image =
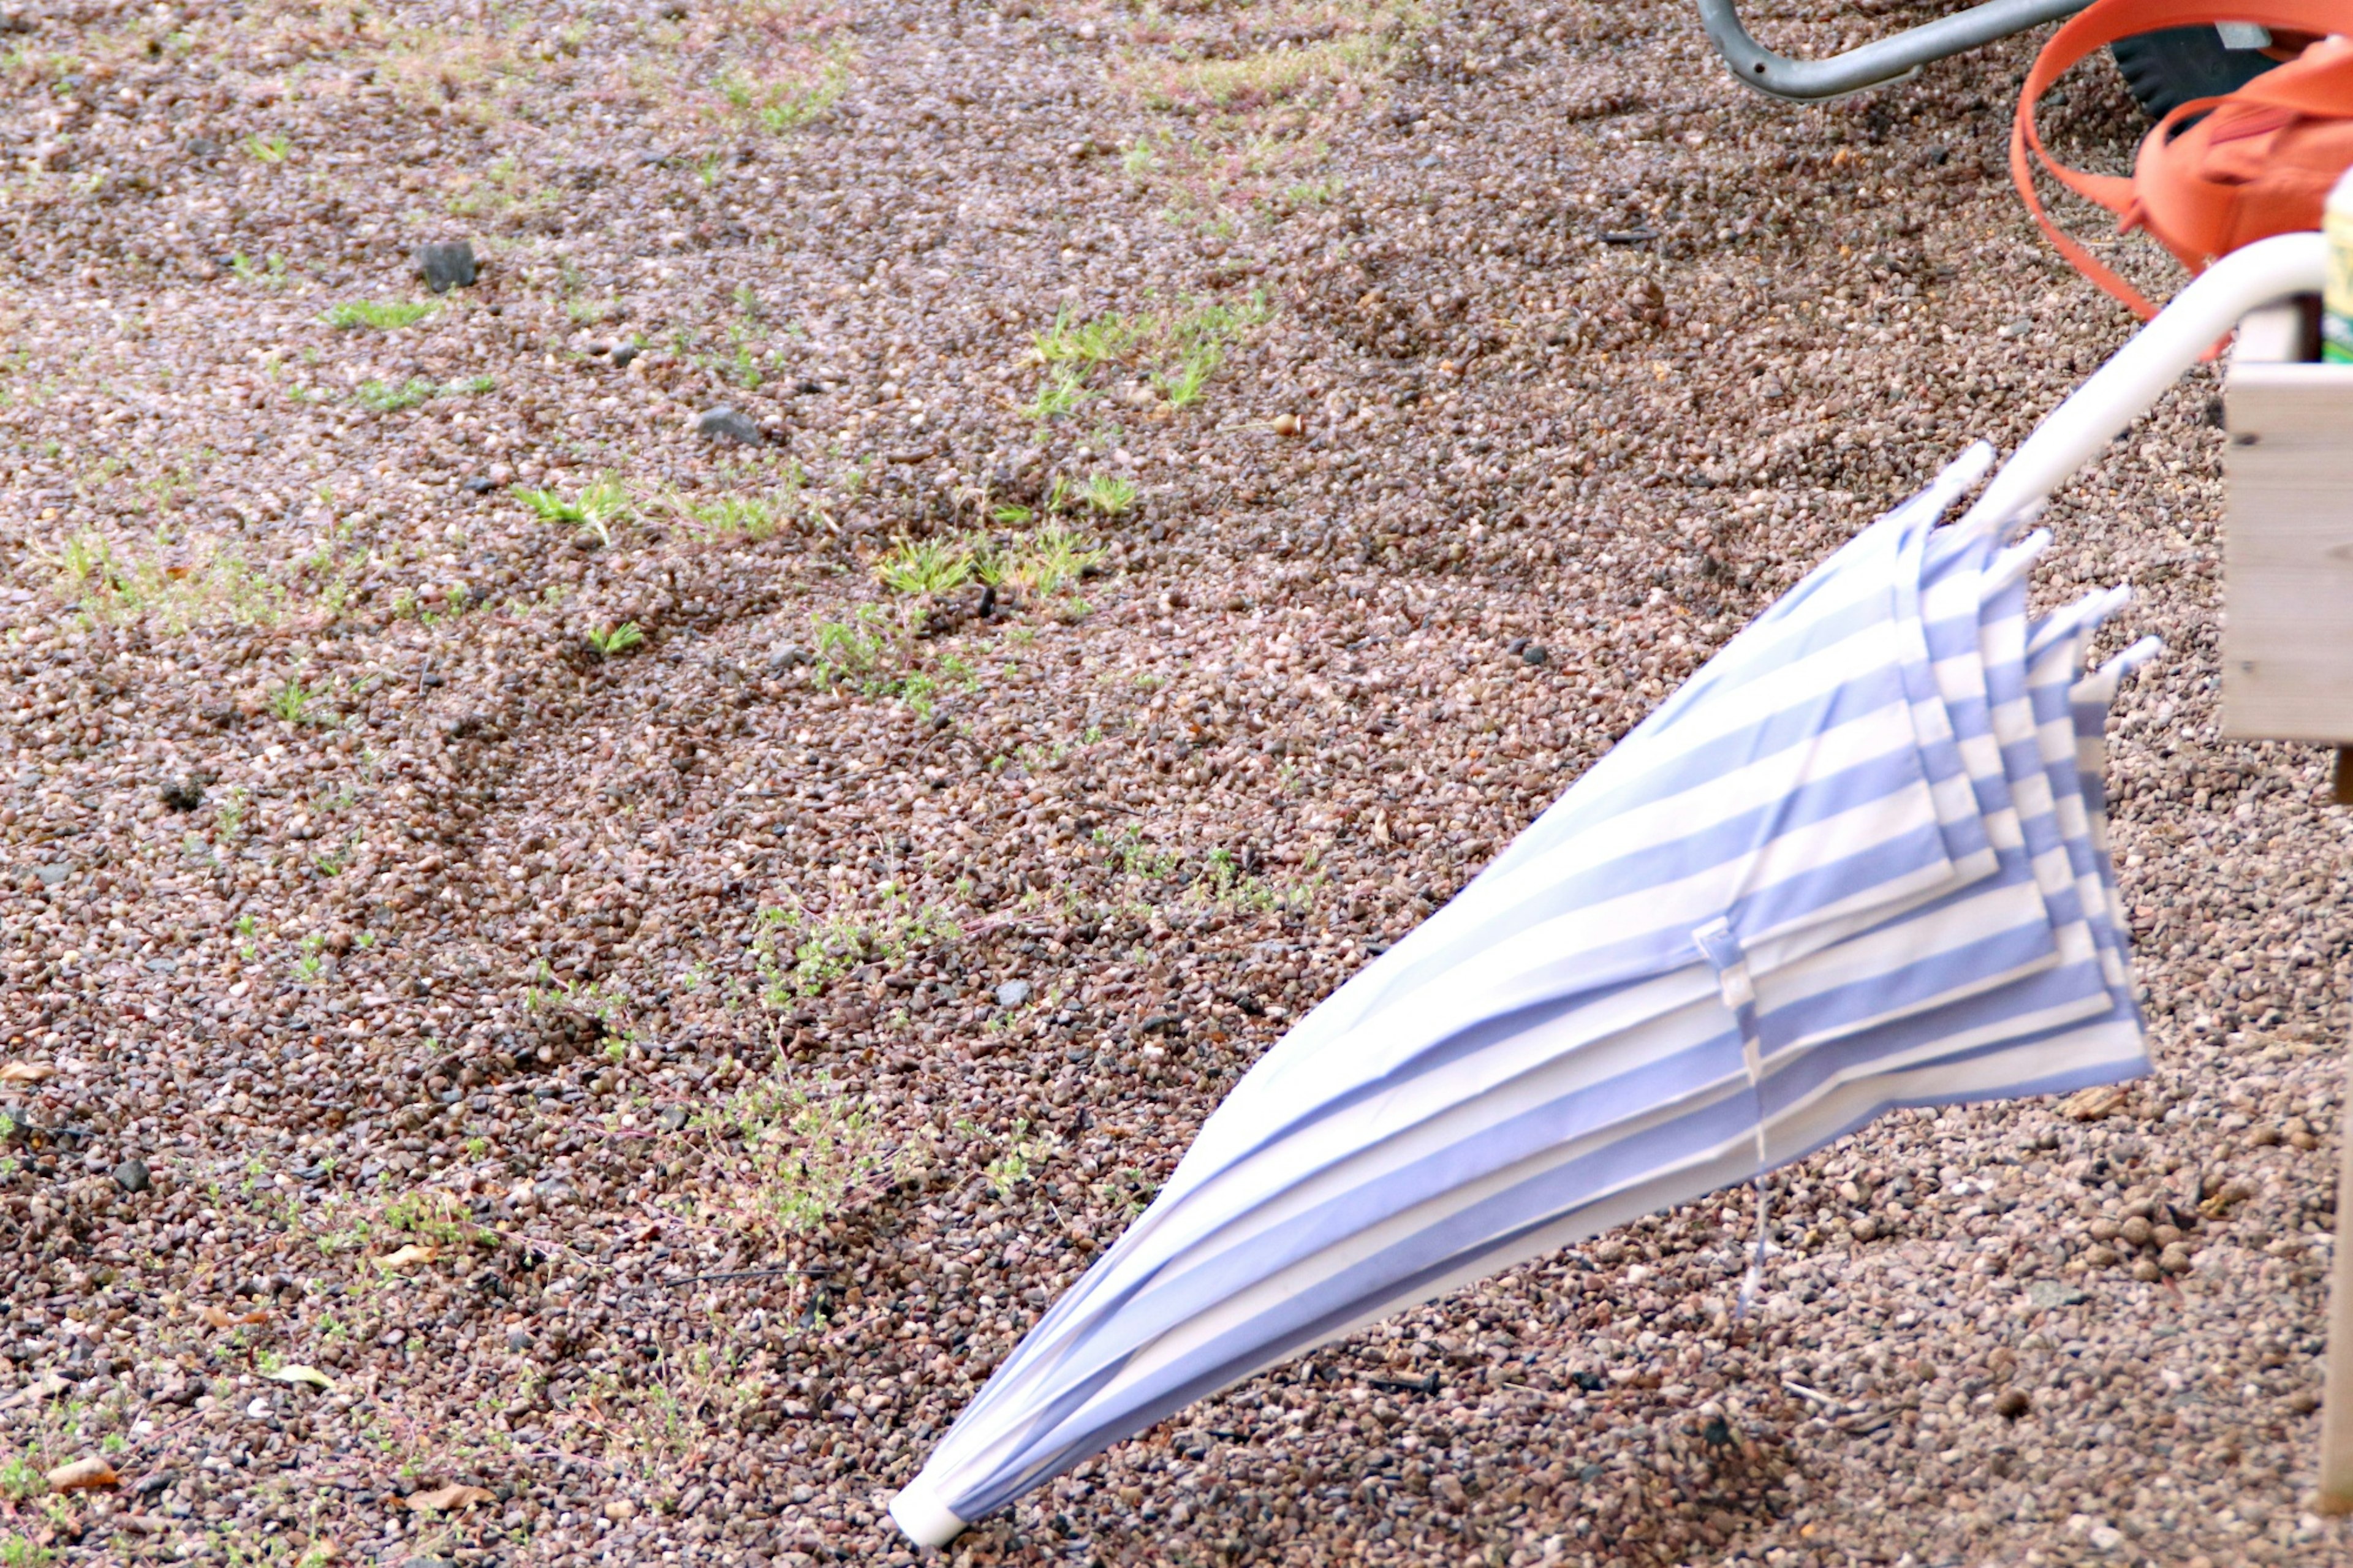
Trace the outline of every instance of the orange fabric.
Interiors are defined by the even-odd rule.
[[[2353,39],[2326,37],[2353,20],[2345,0],[2094,0],[2047,42],[2028,75],[2013,124],[2010,161],[2015,184],[2042,231],[2080,272],[2147,320],[2157,307],[2049,218],[2032,182],[2037,163],[2078,195],[2119,215],[2121,233],[2143,228],[2194,272],[2232,249],[2270,235],[2317,228],[2327,190],[2353,161]],[[2252,22],[2282,32],[2320,36],[2299,58],[2268,71],[2231,95],[2186,103],[2166,117],[2143,141],[2131,179],[2075,171],[2048,157],[2035,123],[2034,106],[2058,78],[2088,54],[2126,36],[2220,20]]]

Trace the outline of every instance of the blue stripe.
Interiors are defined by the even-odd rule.
[[[2002,545],[2000,531],[1930,531],[1935,514],[1976,471],[1957,465],[1933,488],[1858,535],[1700,671],[1512,845],[1455,902],[1309,1016],[1229,1096],[1151,1211],[1045,1316],[942,1442],[917,1482],[967,1521],[1258,1366],[1478,1268],[1500,1267],[1636,1211],[1757,1173],[1760,1126],[1772,1161],[1800,1157],[1896,1106],[2075,1089],[2145,1070],[2130,988],[2108,978],[2126,952],[2095,764],[2111,684],[2078,681],[2080,655],[2109,603],[2096,596],[2030,620],[2025,570],[2038,545]],[[1791,775],[1774,797],[1683,833],[1631,822],[1631,811],[1707,794],[1736,769],[1778,763]],[[1828,691],[1773,698],[1771,678],[1792,661],[1877,637],[1878,654]],[[1662,900],[1715,877],[1725,907],[1667,919]],[[1263,1289],[1270,1303],[1210,1338],[1202,1325],[1219,1304]],[[1402,1231],[1398,1216],[1497,1179],[1500,1189]],[[1841,725],[1874,754],[1832,766],[1819,747]],[[1883,843],[1839,842],[1831,825],[1864,806]],[[1609,847],[1577,868],[1544,862],[1570,843]],[[1635,911],[1609,930],[1573,917],[1616,901]],[[1727,713],[1739,721],[1680,755],[1665,754]],[[1764,1059],[1754,1089],[1743,1057],[1744,1026]],[[1182,1352],[1130,1386],[1140,1358]],[[2043,889],[2037,866],[2067,871]],[[1269,1204],[1301,1205],[1270,1224]]]

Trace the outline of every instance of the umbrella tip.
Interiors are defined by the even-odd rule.
[[[919,1479],[895,1495],[889,1505],[889,1512],[904,1534],[921,1547],[943,1547],[964,1531],[967,1522],[950,1510],[937,1495]]]

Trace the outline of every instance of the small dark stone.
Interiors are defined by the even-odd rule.
[[[435,293],[444,292],[453,287],[470,287],[477,281],[478,265],[470,242],[465,240],[428,242],[419,247],[417,258],[417,270]]]
[[[1544,646],[1531,643],[1522,649],[1519,656],[1526,664],[1535,667],[1542,667],[1548,663],[1548,651]]]
[[[1710,1418],[1703,1427],[1701,1435],[1704,1442],[1715,1447],[1728,1446],[1733,1440],[1733,1435],[1727,1423],[1720,1415]]]
[[[221,144],[210,137],[197,136],[190,139],[185,145],[185,150],[189,156],[200,159],[208,159],[218,156],[222,150]]]
[[[194,810],[203,804],[205,792],[202,783],[193,778],[180,778],[169,781],[164,784],[161,793],[164,803],[174,811],[185,812]]]
[[[2012,1388],[2000,1394],[1994,1405],[1995,1413],[2007,1421],[2015,1422],[2031,1411],[2031,1399],[2023,1390]]]
[[[467,477],[461,483],[461,489],[471,494],[486,494],[495,488],[493,481],[484,476],[476,475]]]
[[[626,342],[613,346],[610,352],[610,363],[617,368],[626,368],[643,352],[638,344]]]
[[[135,1194],[148,1192],[151,1184],[149,1170],[142,1162],[134,1157],[124,1161],[114,1168],[112,1175],[117,1184],[126,1192]]]
[[[693,427],[696,433],[709,439],[732,441],[754,447],[763,444],[764,437],[759,426],[747,416],[727,405],[719,405],[701,412],[694,417]]]
[[[1029,982],[1017,979],[1007,981],[997,987],[995,994],[996,1001],[1001,1008],[1011,1009],[1020,1006],[1029,999],[1033,989]]]
[[[165,1469],[153,1472],[132,1483],[128,1489],[131,1497],[142,1499],[153,1496],[168,1489],[176,1478],[176,1471]]]
[[[659,1119],[660,1125],[668,1131],[676,1131],[682,1130],[688,1123],[691,1113],[686,1106],[675,1105],[663,1110]]]
[[[1604,1378],[1592,1371],[1578,1371],[1570,1373],[1570,1381],[1578,1388],[1587,1392],[1600,1392],[1606,1385]]]

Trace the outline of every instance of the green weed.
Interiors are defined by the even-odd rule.
[[[287,280],[288,265],[283,255],[269,253],[262,263],[257,264],[240,252],[231,256],[230,271],[242,281],[272,289],[282,288]]]
[[[820,1069],[803,1084],[781,1063],[769,1074],[737,1094],[703,1123],[709,1130],[737,1140],[749,1169],[748,1200],[757,1227],[785,1236],[817,1228],[838,1213],[862,1184],[888,1172],[892,1163],[874,1110]]]
[[[434,396],[438,389],[433,382],[421,378],[412,378],[397,384],[374,380],[363,382],[353,392],[353,400],[371,411],[382,413],[395,412],[420,405]]]
[[[1131,828],[1116,836],[1108,829],[1096,829],[1095,841],[1107,847],[1123,874],[1150,881],[1164,880],[1174,875],[1181,859],[1176,853],[1148,844],[1135,829]]]
[[[1182,409],[1198,405],[1208,382],[1223,365],[1231,345],[1268,318],[1264,291],[1257,289],[1243,302],[1194,301],[1175,311],[1158,311],[1133,317],[1113,312],[1077,321],[1065,309],[1046,331],[1033,335],[1031,358],[1047,372],[1026,412],[1041,424],[1065,416],[1099,394],[1092,379],[1102,366],[1119,363],[1142,371],[1171,407]]]
[[[896,964],[916,951],[957,940],[961,932],[944,909],[931,904],[913,909],[894,884],[886,883],[878,890],[876,909],[861,913],[837,913],[814,923],[798,911],[772,908],[761,910],[753,947],[763,1002],[775,1009],[787,1006],[797,998],[814,995],[862,963]]]
[[[309,688],[298,680],[283,683],[269,698],[269,711],[282,721],[298,726],[315,725],[331,722],[330,719],[313,710],[312,705],[321,694],[319,689]]]
[[[797,130],[826,113],[840,98],[848,86],[848,73],[839,64],[829,62],[814,83],[783,92],[757,111],[757,119],[765,130],[780,134]]]
[[[1088,367],[1125,357],[1145,336],[1146,328],[1118,313],[1105,313],[1082,321],[1074,321],[1065,306],[1046,331],[1032,335],[1035,353],[1040,362],[1050,364],[1075,362]]]
[[[1026,1120],[1016,1122],[1011,1135],[1002,1152],[987,1168],[985,1174],[992,1192],[999,1197],[1007,1195],[1017,1184],[1029,1179],[1035,1165],[1044,1159],[1046,1149],[1043,1142],[1029,1137],[1029,1124]]]
[[[331,307],[321,318],[324,324],[339,330],[396,330],[413,325],[433,314],[438,307],[430,303],[418,301],[346,301]]]
[[[702,502],[679,504],[691,530],[712,538],[741,537],[755,542],[765,542],[808,515],[807,504],[800,495],[797,468],[796,479],[783,493],[762,496],[728,496]]]
[[[602,544],[610,547],[613,539],[611,525],[630,514],[634,505],[625,486],[611,475],[602,475],[582,490],[577,499],[566,500],[548,489],[519,489],[513,493],[543,521],[588,527],[597,535]]]
[[[119,556],[102,534],[86,532],[70,538],[53,559],[59,571],[59,592],[78,604],[84,616],[94,623],[115,624],[153,616],[176,634],[196,625],[226,620],[239,625],[274,625],[287,609],[290,595],[281,585],[251,570],[233,553],[215,553],[186,563],[169,563],[159,554],[144,558]]]
[[[292,144],[290,138],[282,133],[255,133],[248,134],[241,145],[248,155],[264,163],[274,165],[284,163],[290,155]]]
[[[864,605],[847,620],[818,622],[813,629],[816,652],[813,670],[821,688],[847,682],[866,683],[881,673],[900,651],[902,640],[883,612],[876,606]]]
[[[1025,412],[1033,420],[1047,422],[1065,416],[1096,395],[1086,387],[1086,371],[1079,364],[1064,362],[1050,365],[1046,378]]]
[[[1106,517],[1121,516],[1133,509],[1138,489],[1134,481],[1112,476],[1097,475],[1089,478],[1081,488],[1081,498],[1089,508]]]
[[[20,1502],[47,1491],[47,1478],[37,1463],[37,1449],[28,1447],[22,1455],[13,1458],[5,1465],[0,1465],[0,1494],[12,1501]]]
[[[464,1201],[454,1194],[441,1190],[419,1188],[404,1194],[383,1209],[382,1223],[390,1229],[409,1234],[430,1245],[445,1247],[461,1245],[475,1233]]]
[[[12,1533],[0,1541],[0,1568],[47,1568],[57,1561],[56,1550],[37,1544],[33,1539],[23,1534]]]
[[[957,541],[912,541],[902,539],[878,563],[874,571],[883,584],[895,592],[913,595],[934,595],[951,592],[973,578],[975,563],[971,546]]]
[[[1060,524],[1050,524],[1012,543],[999,557],[1003,579],[1030,595],[1050,595],[1071,584],[1104,558],[1104,552]]]
[[[645,639],[641,628],[632,620],[609,628],[592,629],[586,634],[588,644],[600,658],[612,658],[626,653],[642,645]]]

